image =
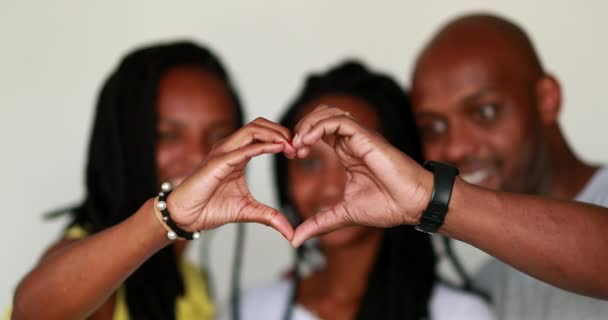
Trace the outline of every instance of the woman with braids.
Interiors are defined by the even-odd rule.
[[[439,283],[435,271],[436,258],[428,235],[404,225],[388,229],[354,226],[335,231],[318,237],[318,245],[323,259],[322,263],[310,262],[310,257],[316,257],[313,244],[298,247],[293,275],[267,286],[247,290],[241,299],[240,313],[242,319],[292,320],[323,319],[465,319],[470,320],[493,319],[491,312],[480,297]],[[303,89],[279,122],[287,128],[293,128],[299,119],[320,105],[336,106],[352,114],[363,126],[377,131],[394,145],[418,161],[422,161],[421,148],[407,96],[390,77],[370,71],[357,62],[346,62],[322,74],[309,77]],[[297,221],[301,221],[337,204],[343,199],[346,171],[332,149],[324,143],[317,143],[306,158],[289,161],[282,157],[275,157],[275,170],[280,202],[283,212],[292,212]],[[306,273],[303,266],[308,266]]]
[[[271,225],[290,240],[294,232],[286,219],[275,210],[256,202],[248,191],[243,174],[244,166],[250,158],[260,154],[282,152],[290,156],[295,152],[288,142],[291,137],[289,131],[264,119],[258,119],[239,130],[243,117],[239,100],[227,74],[218,58],[208,50],[186,41],[147,47],[135,51],[125,57],[103,86],[98,102],[89,150],[86,174],[86,195],[84,201],[70,212],[74,219],[59,241],[50,247],[34,268],[20,283],[15,294],[12,315],[13,319],[213,319],[214,311],[201,273],[185,262],[183,254],[187,241],[175,241],[175,237],[196,238],[196,231],[214,228],[230,222],[257,222]],[[164,198],[153,199],[163,185]]]

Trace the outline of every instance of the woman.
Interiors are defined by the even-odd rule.
[[[263,222],[276,228],[289,238],[293,232],[287,221],[271,209],[256,202],[248,192],[243,174],[244,165],[253,156],[264,153],[289,152],[289,132],[261,118],[234,133],[241,125],[243,116],[239,100],[227,74],[218,58],[208,50],[187,42],[144,47],[126,56],[104,85],[98,101],[88,158],[85,201],[72,211],[73,221],[61,239],[46,252],[37,265],[20,283],[15,293],[13,318],[71,319],[88,317],[94,319],[213,319],[214,313],[203,278],[197,270],[185,262],[183,254],[187,241],[173,241],[170,232],[178,228],[189,232],[213,228],[229,222],[246,221]],[[165,180],[177,186],[164,202],[173,226],[161,217],[164,213],[155,208],[153,197]],[[208,155],[213,144],[218,144],[212,155]],[[219,141],[232,133],[231,138]]]
[[[438,283],[435,271],[435,257],[429,236],[406,226],[383,229],[357,226],[335,231],[319,237],[319,247],[323,257],[322,263],[313,263],[311,274],[302,274],[302,266],[315,256],[312,246],[301,246],[298,250],[293,275],[268,286],[250,290],[243,295],[240,313],[243,319],[425,319],[493,319],[491,312],[480,297]],[[337,106],[348,112],[364,126],[377,131],[393,144],[420,162],[421,148],[406,95],[392,79],[384,75],[371,72],[358,63],[348,62],[331,69],[327,73],[309,77],[303,90],[279,122],[287,128],[292,128],[305,115],[320,105]],[[296,219],[301,221],[340,202],[343,198],[346,171],[332,149],[324,143],[317,143],[306,158],[288,161],[277,156],[275,165],[280,204],[284,212],[293,212]]]

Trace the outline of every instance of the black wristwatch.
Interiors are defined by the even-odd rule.
[[[433,161],[428,161],[424,164],[424,168],[434,173],[434,185],[428,207],[423,213],[419,223],[416,227],[416,230],[428,233],[434,233],[443,225],[446,213],[447,213],[455,178],[459,172],[456,167],[446,164]]]

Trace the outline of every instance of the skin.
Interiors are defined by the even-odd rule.
[[[216,141],[236,127],[235,113],[225,89],[219,90],[219,81],[209,74],[197,69],[175,68],[166,75],[159,86],[159,139],[157,147],[158,174],[163,180],[182,181],[167,199],[167,206],[176,224],[187,231],[206,230],[231,222],[255,222],[267,224],[280,231],[287,239],[291,239],[293,231],[286,219],[275,210],[259,203],[251,196],[245,182],[244,168],[249,159],[257,155],[282,152],[291,157],[296,153],[287,142],[291,137],[289,131],[264,119],[257,119],[222,141]],[[166,236],[166,231],[154,215],[152,198],[122,223],[80,240],[60,240],[47,251],[33,270],[25,276],[17,288],[14,299],[13,319],[69,319],[91,317],[95,319],[111,319],[114,307],[113,294],[129,275],[154,253],[172,243]],[[177,242],[176,254],[181,255],[186,242]],[[85,270],[95,270],[95,277],[89,277]],[[210,144],[218,142],[217,146],[209,152]],[[194,170],[187,179],[182,178]]]
[[[158,123],[157,127],[158,139],[156,147],[157,174],[159,182],[170,181],[173,185],[177,185],[193,172],[196,167],[207,156],[214,144],[236,131],[238,127],[236,111],[228,91],[224,84],[213,74],[205,71],[188,67],[177,67],[168,72],[159,83],[158,104]]]
[[[608,299],[608,282],[602,281],[608,259],[608,241],[605,231],[608,227],[608,209],[586,204],[526,195],[499,192],[475,186],[457,177],[454,185],[448,213],[444,225],[439,229],[439,233],[471,244],[524,272],[541,280],[569,291],[602,299]],[[417,225],[422,214],[429,202],[433,186],[433,175],[395,148],[375,132],[367,129],[342,110],[328,107],[320,107],[305,117],[296,125],[293,143],[299,157],[306,157],[311,151],[310,147],[322,140],[332,147],[347,170],[344,198],[332,208],[314,215],[297,227],[291,245],[298,246],[306,239],[348,226],[357,225],[388,227],[402,224]]]
[[[229,93],[222,81],[213,74],[202,69],[185,66],[175,67],[162,77],[158,86],[158,100],[157,111],[158,117],[157,132],[156,155],[158,186],[163,182],[168,181],[177,186],[196,168],[209,153],[213,145],[235,131],[238,127],[236,111]],[[177,242],[175,246],[177,256],[180,257],[188,242]]]
[[[319,237],[326,264],[322,269],[301,280],[296,299],[297,302],[323,319],[352,319],[356,314],[358,307],[367,287],[367,280],[380,245],[382,234],[382,229],[364,226],[351,226],[325,234]],[[288,167],[290,194],[296,209],[304,219],[310,218],[318,212],[331,207],[340,202],[344,196],[344,188],[347,177],[347,172],[337,155],[327,144],[320,142],[312,146],[307,158],[290,161]],[[379,118],[371,106],[360,99],[344,95],[327,95],[314,100],[302,108],[301,115],[309,114],[317,105],[337,105],[362,121],[365,126],[374,130],[380,130]]]
[[[462,178],[474,184],[491,189],[512,192],[547,195],[560,198],[571,199],[580,191],[597,168],[584,163],[573,154],[562,135],[557,121],[561,104],[561,92],[558,81],[544,71],[532,46],[523,31],[516,26],[497,17],[479,15],[464,17],[449,24],[436,35],[422,52],[416,64],[412,80],[412,97],[417,124],[422,134],[425,158],[452,164],[460,169]]]
[[[608,284],[601,281],[608,258],[605,233],[608,223],[607,209],[586,205],[491,191],[491,189],[545,195],[569,200],[579,192],[597,168],[583,163],[571,151],[561,133],[557,120],[561,104],[561,93],[558,81],[544,71],[524,33],[516,26],[491,16],[472,16],[455,21],[447,26],[428,44],[417,62],[412,82],[412,93],[418,124],[423,134],[426,158],[455,164],[463,171],[462,177],[484,188],[478,188],[457,177],[445,225],[438,232],[471,244],[541,280],[570,291],[604,299],[608,298]],[[386,226],[403,223],[416,225],[428,201],[432,187],[432,177],[409,159],[397,154],[377,136],[364,130],[338,110],[320,109],[303,119],[295,131],[294,146],[299,149],[298,156],[307,156],[309,144],[330,137],[337,155],[356,154],[360,157],[340,157],[347,168],[360,178],[348,180],[345,188],[364,196],[365,201],[345,195],[344,201],[325,213],[316,215],[298,227],[292,243],[297,246],[308,237],[344,226],[355,224]],[[383,215],[372,214],[374,205],[386,205]]]

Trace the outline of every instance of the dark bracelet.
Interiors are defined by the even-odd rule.
[[[455,178],[459,172],[457,168],[450,165],[432,161],[428,161],[424,164],[424,168],[434,173],[434,185],[429,204],[426,210],[424,211],[419,223],[416,227],[416,230],[428,233],[434,233],[443,225],[448,209],[454,182]]]
[[[172,185],[168,182],[164,182],[161,186],[161,190],[158,195],[158,200],[156,204],[156,208],[160,210],[164,223],[169,227],[170,231],[168,231],[167,236],[169,239],[174,240],[178,237],[188,240],[192,240],[200,238],[200,231],[188,232],[184,230],[177,226],[170,216],[167,206],[166,199],[172,191]]]

